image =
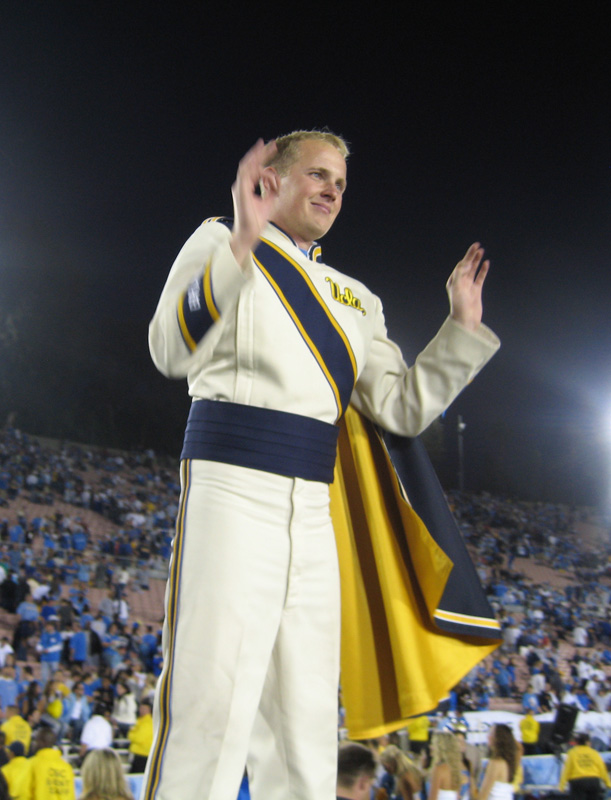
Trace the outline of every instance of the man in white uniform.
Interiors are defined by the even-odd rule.
[[[365,286],[321,263],[317,239],[329,231],[342,205],[348,150],[343,140],[329,133],[298,132],[265,145],[259,141],[241,162],[233,189],[234,224],[220,218],[208,219],[184,245],[170,273],[150,328],[149,341],[154,364],[168,377],[187,377],[193,400],[181,460],[182,495],[167,592],[163,666],[155,704],[155,735],[141,796],[147,800],[230,800],[236,796],[246,764],[252,800],[331,800],[335,797],[337,700],[339,669],[339,584],[335,542],[328,509],[328,483],[332,482],[338,424],[349,403],[391,432],[414,437],[438,416],[495,352],[499,341],[482,323],[481,290],[489,266],[478,243],[472,245],[449,278],[450,316],[410,369],[387,336],[380,302]]]

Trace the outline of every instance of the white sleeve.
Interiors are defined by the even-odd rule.
[[[352,399],[353,405],[366,416],[392,433],[408,436],[417,436],[438,416],[444,411],[494,354],[501,344],[496,335],[483,324],[473,333],[450,318],[446,319],[437,334],[418,356],[411,367],[407,366],[397,345],[388,338],[381,303],[376,297],[376,322],[374,336],[365,366],[356,384]]]
[[[95,743],[95,736],[91,736],[92,726],[89,720],[84,726],[81,734],[80,743],[89,746]]]
[[[236,301],[240,290],[248,278],[237,263],[230,248],[230,231],[224,224],[210,220],[202,224],[187,241],[179,253],[170,272],[155,313],[149,327],[149,346],[152,358],[159,371],[171,378],[181,378],[186,376],[195,353],[223,315]]]

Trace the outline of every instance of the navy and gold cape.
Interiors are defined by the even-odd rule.
[[[421,441],[386,434],[384,441],[371,423],[350,407],[345,416],[339,439],[335,480],[331,487],[331,512],[336,535],[340,567],[342,607],[341,682],[349,738],[357,739],[376,737],[404,726],[407,718],[430,711],[466,673],[501,643],[500,625],[494,618],[475,570]]]

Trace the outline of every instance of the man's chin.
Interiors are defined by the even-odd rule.
[[[326,225],[321,225],[313,226],[312,232],[312,240],[316,241],[320,239],[326,235],[333,225],[334,219],[329,219]]]

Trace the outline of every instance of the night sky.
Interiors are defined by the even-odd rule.
[[[609,243],[609,50],[603,3],[411,3],[402,7],[300,6],[184,3],[3,3],[0,23],[0,424],[14,411],[17,426],[35,433],[154,448],[177,455],[188,404],[184,382],[171,383],[156,373],[148,355],[147,327],[172,261],[184,241],[205,217],[232,213],[230,190],[239,158],[258,137],[268,139],[294,129],[327,126],[351,142],[347,193],[339,220],[323,243],[323,260],[367,283],[383,299],[389,332],[411,361],[447,315],[445,280],[472,240],[482,241],[493,264],[484,293],[484,320],[501,336],[502,350],[446,414],[444,484],[456,484],[456,414],[465,417],[465,485],[530,496],[603,501],[611,469],[611,348]]]

